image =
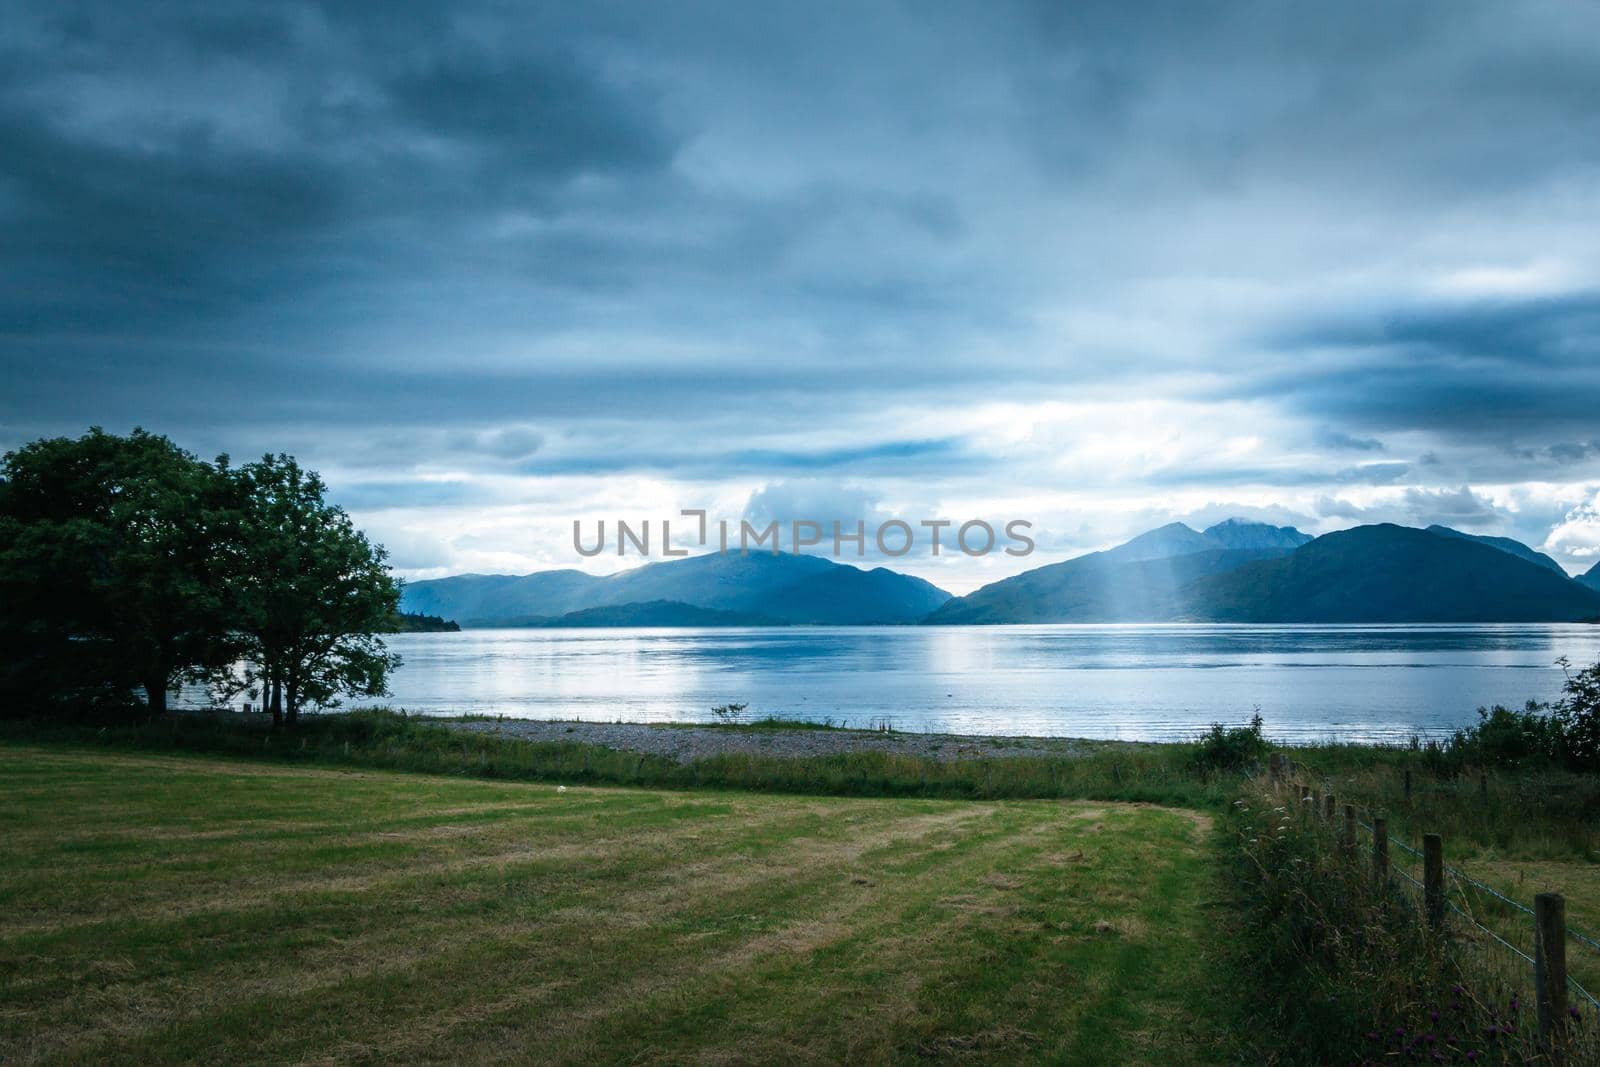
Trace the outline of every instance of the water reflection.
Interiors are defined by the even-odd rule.
[[[391,642],[407,663],[394,677],[394,705],[442,715],[472,712],[520,717],[655,721],[708,720],[711,705],[747,701],[752,711],[865,725],[887,718],[901,729],[1156,739],[1189,736],[1213,720],[1240,721],[1259,705],[1274,735],[1290,739],[1401,739],[1412,733],[1442,733],[1471,720],[1478,704],[1553,697],[1561,685],[1557,655],[1582,665],[1600,659],[1600,626],[1506,624],[1491,626],[1194,626],[1170,625],[639,630],[496,630],[395,636]]]

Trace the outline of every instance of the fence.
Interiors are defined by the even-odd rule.
[[[1323,822],[1336,833],[1341,846],[1354,859],[1357,855],[1359,829],[1369,846],[1373,876],[1380,881],[1394,880],[1417,894],[1425,921],[1434,929],[1443,933],[1448,914],[1466,923],[1467,928],[1532,972],[1540,1042],[1547,1048],[1556,1046],[1577,1012],[1570,999],[1575,998],[1600,1017],[1600,1001],[1567,971],[1567,948],[1569,940],[1600,957],[1600,940],[1565,921],[1565,900],[1559,893],[1538,893],[1533,908],[1444,863],[1444,843],[1439,834],[1425,834],[1421,850],[1389,834],[1386,818],[1374,815],[1369,823],[1359,820],[1353,803],[1343,804],[1341,825],[1337,798],[1331,784],[1278,752],[1269,761],[1269,785],[1276,791],[1297,800],[1301,816]],[[1530,919],[1535,952],[1530,956],[1474,915],[1473,900],[1492,901]],[[1421,863],[1421,880],[1391,861],[1391,847]],[[1406,793],[1410,793],[1410,771],[1406,770]]]

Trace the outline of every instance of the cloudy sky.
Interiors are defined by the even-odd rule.
[[[407,576],[620,564],[573,553],[570,522],[706,508],[716,517],[1032,519],[1045,563],[1174,519],[1272,518],[1316,533],[1369,521],[1431,522],[1519,537],[1579,571],[1600,556],[1600,6],[1585,2],[665,4],[70,3],[0,4],[0,447],[44,435],[145,425],[204,455],[289,450],[316,467]],[[898,563],[960,593],[1025,564],[947,556]]]

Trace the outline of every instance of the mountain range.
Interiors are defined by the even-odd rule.
[[[604,578],[566,569],[525,575],[461,575],[406,585],[403,610],[456,619],[464,626],[644,626],[1073,623],[1192,621],[1286,623],[1574,621],[1600,618],[1600,565],[1574,580],[1553,559],[1512,539],[1468,534],[1441,525],[1420,529],[1388,524],[1360,526],[1315,538],[1292,528],[1231,519],[1200,531],[1172,522],[1113,548],[1046,565],[955,597],[924,581],[882,567],[863,569],[812,555],[714,554],[654,563]]]
[[[763,553],[715,553],[650,564],[603,578],[575,570],[544,571],[522,576],[462,575],[407,584],[403,596],[403,610],[445,616],[469,627],[532,625],[585,625],[576,615],[596,609],[650,606],[654,618],[697,618],[696,622],[626,622],[627,610],[587,616],[591,625],[745,625],[753,615],[778,624],[870,625],[917,623],[950,598],[950,594],[925,581],[881,567],[862,569],[816,556]]]

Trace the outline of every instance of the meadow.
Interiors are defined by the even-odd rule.
[[[754,1062],[1328,1063],[1400,1060],[1462,1003],[1444,1062],[1527,1062],[1531,980],[1526,967],[1463,922],[1432,938],[1400,873],[1421,874],[1401,845],[1440,832],[1449,864],[1526,904],[1540,891],[1562,891],[1573,928],[1600,928],[1600,784],[1595,775],[1538,764],[1478,768],[1439,748],[1323,745],[1289,750],[1304,779],[1390,824],[1394,879],[1376,886],[1364,857],[1339,847],[1334,829],[1268,786],[1260,729],[1217,729],[1189,744],[1086,743],[1067,752],[949,760],[869,750],[786,757],[736,751],[685,762],[584,744],[462,732],[425,718],[378,710],[313,717],[288,730],[236,714],[102,723],[0,721],[0,904],[0,1058],[7,1062],[295,1061]],[[1532,927],[1516,908],[1459,891],[1451,898],[1509,942],[1532,952]],[[1576,981],[1600,987],[1600,956],[1575,940],[1568,957]],[[1487,1046],[1473,1039],[1509,1024],[1522,1036]],[[782,722],[726,727],[733,731],[797,729]]]
[[[1212,1063],[1206,1027],[1207,861],[1204,815],[1143,805],[1058,801],[832,797],[511,782],[198,756],[9,743],[0,745],[0,903],[0,1059],[8,1063],[143,1062],[901,1062]]]

